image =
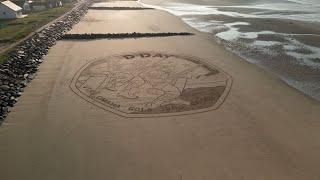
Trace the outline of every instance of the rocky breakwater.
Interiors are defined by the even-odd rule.
[[[22,42],[13,50],[8,53],[8,58],[0,64],[0,124],[4,119],[7,115],[10,110],[18,100],[18,98],[22,95],[23,89],[35,76],[39,65],[43,62],[43,58],[48,52],[49,48],[55,45],[56,41],[60,39],[67,31],[71,29],[73,25],[79,22],[81,18],[87,11],[92,1],[83,1],[69,12],[61,18],[45,28],[30,37]]]
[[[79,34],[65,34],[60,38],[67,40],[83,40],[102,39],[116,39],[135,38],[146,38],[159,37],[178,36],[187,36],[194,35],[193,33],[185,32],[173,32],[153,33],[144,33],[135,32],[131,33],[116,33],[96,34],[91,33]]]

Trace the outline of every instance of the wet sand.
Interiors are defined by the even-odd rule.
[[[159,10],[133,10],[115,11],[89,10],[88,14],[70,33],[100,32],[118,32],[192,32],[195,36],[108,40],[61,40],[51,49],[40,69],[38,75],[30,84],[0,129],[0,170],[1,178],[11,180],[68,180],[72,179],[83,180],[91,179],[134,180],[180,179],[184,180],[205,179],[253,179],[279,179],[284,180],[319,179],[320,145],[316,138],[320,136],[319,125],[320,103],[288,86],[275,76],[241,59],[213,41],[210,35],[196,31],[185,24],[179,18]],[[163,71],[157,67],[177,67],[176,71],[181,72],[184,66],[200,63],[198,67],[210,69],[211,72],[193,79],[197,82],[189,86],[199,86],[201,78],[211,77],[214,83],[233,82],[224,86],[226,91],[218,106],[204,111],[196,111],[174,114],[170,112],[151,115],[144,112],[139,112],[142,117],[130,117],[135,115],[120,112],[86,96],[80,92],[96,85],[101,76],[97,72],[108,73],[101,70],[99,62],[103,64],[102,69],[116,73],[120,66],[105,66],[109,61],[101,57],[118,57],[123,54],[128,59],[136,60],[142,52],[151,54],[161,59],[173,54],[178,55],[176,60],[181,64],[170,61],[171,65],[167,66],[166,61],[160,61],[148,77],[157,76],[153,72]],[[136,79],[133,84],[140,84],[136,91],[143,88],[141,79]],[[113,61],[114,64],[123,63],[121,67],[127,66],[128,61]],[[113,101],[124,99],[124,96],[116,96]],[[129,66],[128,74],[133,73],[135,69]],[[193,72],[201,74],[205,70],[201,69]],[[147,62],[154,60],[147,55]],[[111,101],[105,100],[108,105],[112,105]],[[119,101],[120,105],[125,105],[124,101]],[[187,61],[182,58],[194,60],[200,61]],[[181,78],[181,74],[172,73]],[[125,79],[125,75],[117,78]],[[150,96],[158,92],[152,91]],[[111,86],[109,90],[114,91]]]
[[[175,2],[184,3],[189,3],[193,4],[193,3],[206,5],[209,3],[210,3],[214,4],[218,6],[219,5],[223,6],[234,5],[236,1],[236,3],[241,5],[241,4],[245,5],[249,3],[253,3],[257,1],[255,0],[222,0],[224,1],[218,0],[196,0],[198,1],[190,0],[175,0]],[[173,1],[171,0],[141,0],[145,3],[148,4],[157,5],[161,5],[165,4],[170,3]],[[276,3],[276,0],[270,0],[270,2],[275,1]]]
[[[320,85],[319,80],[320,74],[319,69],[320,65],[317,60],[320,55],[320,47],[318,41],[320,36],[319,13],[319,7],[317,1],[312,1],[313,5],[306,2],[298,0],[294,2],[282,0],[276,1],[269,0],[253,1],[245,0],[240,2],[235,0],[225,1],[194,1],[196,2],[181,0],[152,1],[144,1],[153,5],[148,7],[155,7],[160,8],[180,17],[189,25],[203,32],[209,33],[216,37],[214,39],[227,49],[240,56],[249,62],[253,63],[275,74],[289,85],[319,101],[320,99]]]
[[[319,24],[310,22],[305,22],[290,20],[269,19],[265,18],[264,19],[250,18],[239,18],[241,17],[236,18],[228,16],[218,15],[207,15],[207,18],[206,16],[202,16],[200,17],[204,19],[202,20],[207,20],[224,21],[225,23],[240,22],[247,22],[252,26],[237,26],[239,27],[241,32],[249,32],[266,31],[270,31],[282,33],[293,34],[310,34],[319,35],[320,37],[320,28]],[[187,17],[189,16],[184,16]]]

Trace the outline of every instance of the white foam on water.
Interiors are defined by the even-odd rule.
[[[265,41],[257,40],[253,42],[252,45],[254,46],[258,46],[267,47],[282,44],[280,42],[274,41]]]
[[[306,17],[301,18],[301,14],[293,15],[288,15],[274,14],[268,15],[246,14],[242,13],[225,11],[221,11],[217,9],[218,6],[210,6],[188,4],[174,3],[170,3],[165,7],[169,9],[164,9],[171,13],[182,17],[185,22],[199,30],[205,32],[211,32],[217,30],[227,29],[226,31],[220,32],[214,35],[217,37],[224,40],[229,41],[236,41],[241,38],[242,39],[248,39],[255,40],[259,35],[266,34],[285,36],[286,37],[298,35],[316,35],[314,34],[292,34],[278,33],[271,31],[247,32],[240,32],[238,26],[245,26],[250,24],[246,22],[242,22],[224,23],[221,21],[202,21],[196,17],[190,18],[186,18],[182,16],[188,15],[206,15],[210,14],[219,15],[224,15],[234,17],[259,18],[275,18],[296,19],[305,20]],[[310,60],[319,57],[320,49],[315,47],[308,46],[297,41],[289,40],[293,38],[288,38],[290,44],[286,45],[285,43],[268,41],[260,41],[256,40],[250,45],[255,46],[264,47],[268,47],[276,45],[283,45],[286,54],[293,57],[297,59],[298,64],[305,65],[314,68],[319,68],[320,64]],[[219,6],[220,7],[234,7],[262,9],[276,9],[278,10],[283,9],[287,10],[287,7],[282,7],[280,2],[278,6],[272,5],[267,6],[263,5],[241,6]],[[306,49],[313,53],[305,54],[290,50],[290,46],[296,48],[298,47]],[[306,14],[309,16],[308,20],[312,19],[314,14]],[[315,20],[320,22],[320,15],[319,18]]]
[[[233,17],[245,17],[250,18],[250,17],[254,18],[256,16],[254,15],[248,14],[231,11],[221,11],[217,8],[214,6],[197,5],[193,4],[173,3],[168,3],[166,7],[165,8],[173,14],[180,16],[191,15],[223,15]]]
[[[192,4],[169,3],[161,7],[157,6],[142,4],[145,6],[160,9],[181,17],[189,25],[201,31],[205,32],[214,33],[217,38],[227,42],[240,43],[252,49],[259,49],[260,54],[265,54],[271,57],[284,53],[289,56],[293,57],[296,61],[289,61],[297,64],[298,65],[307,66],[313,69],[320,70],[320,63],[315,62],[313,59],[320,58],[320,48],[318,47],[310,46],[298,41],[293,37],[298,36],[320,36],[319,34],[289,34],[270,31],[244,32],[240,32],[238,26],[249,26],[250,24],[246,22],[242,22],[224,23],[223,21],[205,20],[201,19],[201,15],[222,15],[237,18],[264,18],[283,19],[310,22],[320,22],[320,0],[288,0],[288,4],[283,1],[278,3],[260,4],[253,4],[246,6],[215,6]],[[287,75],[279,73],[279,77],[292,86],[319,100],[320,100],[320,82],[317,83],[313,81],[297,80],[293,77],[287,77]],[[267,35],[265,34],[279,36],[286,41],[278,40],[269,41],[257,40],[259,35]],[[243,53],[235,49],[231,49],[225,46],[230,50],[252,63],[259,63],[259,60],[252,59],[252,57],[244,55]],[[233,11],[235,8],[254,9],[252,12],[246,13],[231,11],[231,7]],[[281,46],[280,49],[274,49],[273,46]],[[230,8],[230,11],[226,10],[221,10],[221,8],[227,9]],[[243,41],[243,39],[248,39],[248,41]],[[283,51],[280,50],[282,46]]]
[[[251,39],[255,39],[257,38],[259,34],[276,34],[275,32],[271,31],[250,32],[240,32],[239,30],[240,28],[234,26],[241,26],[250,25],[250,23],[244,22],[234,22],[232,23],[227,23],[223,24],[224,26],[228,28],[228,30],[226,31],[220,32],[216,34],[215,35],[221,39],[229,41],[234,41],[239,39],[240,38]]]
[[[220,31],[226,28],[223,24],[223,21],[216,21],[212,20],[208,21],[200,21],[196,18],[183,18],[184,21],[191,26],[203,32],[207,32],[210,33],[214,31]]]
[[[312,46],[307,45],[298,41],[293,38],[296,34],[289,34],[279,33],[271,31],[248,32],[239,32],[238,29],[240,29],[232,26],[239,25],[248,25],[243,22],[239,22],[235,23],[227,23],[226,25],[230,30],[215,34],[216,36],[227,41],[233,41],[235,42],[241,38],[244,39],[249,39],[254,41],[246,44],[251,47],[258,47],[262,48],[265,53],[270,54],[277,54],[274,52],[269,52],[272,51],[263,48],[277,45],[281,45],[285,51],[284,53],[288,55],[297,59],[297,64],[304,65],[314,69],[320,69],[320,63],[317,63],[311,60],[320,57],[320,48]],[[278,35],[284,38],[287,42],[274,41],[270,41],[254,40],[260,35]],[[299,49],[303,49],[309,52],[307,53],[303,53],[298,51]]]
[[[320,63],[316,63],[309,59],[320,58],[320,48],[305,45],[291,38],[297,35],[307,35],[320,36],[316,34],[292,34],[278,33],[270,31],[250,32],[240,32],[238,26],[251,25],[246,22],[241,22],[225,23],[221,21],[208,20],[204,21],[196,17],[183,17],[187,15],[223,15],[232,17],[253,18],[264,18],[287,19],[306,21],[315,21],[320,22],[320,4],[312,0],[287,0],[292,3],[282,3],[284,2],[264,4],[255,4],[243,6],[215,6],[180,3],[168,3],[162,7],[144,4],[139,2],[145,6],[164,10],[178,16],[181,16],[184,21],[191,26],[201,31],[205,32],[222,31],[214,35],[219,38],[228,41],[236,41],[241,38],[254,40],[250,46],[268,47],[276,45],[282,45],[287,55],[297,58],[299,64],[306,65],[315,68],[320,68]],[[284,36],[290,42],[289,44],[273,41],[261,41],[255,40],[258,36],[264,34],[270,34]],[[265,10],[271,10],[275,11],[274,13],[260,14],[256,12],[248,13],[242,13],[231,11],[222,11],[217,9],[220,8],[245,8],[258,9],[263,10],[260,12],[265,12]],[[295,50],[303,48],[308,50],[313,53],[307,54],[302,54]],[[290,11],[294,14],[281,14],[280,10]],[[294,11],[309,12],[305,14],[295,13]]]
[[[304,65],[310,67],[314,69],[320,69],[320,63],[317,63],[311,60],[320,57],[320,48],[312,46],[307,45],[296,40],[292,38],[296,34],[289,34],[279,33],[271,31],[247,32],[238,32],[239,28],[233,26],[240,25],[248,25],[248,23],[242,22],[238,22],[234,23],[228,23],[224,24],[230,29],[226,31],[215,34],[218,38],[228,41],[233,41],[235,42],[241,38],[244,39],[249,39],[254,41],[247,43],[248,47],[255,47],[262,48],[265,53],[270,54],[277,54],[274,52],[270,52],[272,51],[263,48],[277,45],[281,45],[285,51],[284,53],[288,55],[297,59],[297,64]],[[285,38],[287,42],[274,41],[270,41],[254,40],[260,35],[279,35]],[[303,49],[308,51],[308,53],[303,53],[298,51],[299,49]]]
[[[260,4],[256,4],[244,6],[214,6],[193,4],[179,3],[168,3],[163,7],[151,5],[144,4],[139,2],[145,6],[164,10],[178,16],[195,15],[223,15],[231,17],[254,18],[265,18],[282,19],[286,19],[302,21],[309,21],[320,22],[320,6],[310,6],[310,5],[303,7],[300,5],[288,5],[288,3],[282,3]],[[218,9],[220,8],[237,8],[256,9],[266,11],[264,10],[269,10],[268,14],[260,14],[256,12],[248,13],[243,13],[232,11],[223,11]],[[283,11],[290,11],[294,14],[283,14],[282,15]],[[298,11],[302,13],[293,13]]]
[[[293,2],[299,4],[309,5],[313,5],[318,6],[319,0],[286,0],[289,2]]]
[[[287,38],[288,42],[289,41],[291,42],[288,44],[282,44],[284,49],[286,50],[286,54],[295,58],[299,60],[296,62],[298,62],[302,65],[306,65],[310,67],[320,69],[320,63],[315,63],[317,62],[312,61],[312,59],[320,58],[320,48],[312,46],[307,45],[300,42],[296,40],[291,38]],[[311,53],[304,53],[297,51],[300,49],[304,49],[310,52]]]
[[[241,25],[250,25],[249,23],[245,22],[236,22],[232,23],[228,23],[224,24],[229,30],[222,32],[216,34],[216,36],[220,38],[221,39],[228,40],[226,41],[231,41],[239,38],[242,37],[246,36],[245,34],[241,33],[238,31],[239,29],[238,27],[234,27],[234,26]],[[248,38],[256,38],[254,37],[253,37],[249,35],[248,34]]]

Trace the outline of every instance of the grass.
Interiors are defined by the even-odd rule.
[[[0,62],[1,62],[8,58],[8,54],[7,53],[3,53],[1,54],[0,55]]]
[[[74,6],[70,3],[66,4],[62,7],[54,8],[38,12],[35,12],[28,14],[28,16],[24,18],[9,20],[0,20],[0,43],[8,43],[8,44],[16,42],[22,39],[27,36],[31,33],[38,29],[46,24],[62,15],[71,9]],[[7,58],[7,55],[5,51],[4,53],[0,54],[0,62]]]
[[[65,6],[51,9],[39,12],[30,13],[27,17],[18,19],[8,20],[0,20],[0,42],[3,41],[9,41],[14,42],[19,40],[25,37],[37,29],[60,16],[72,8],[72,4],[66,4]]]

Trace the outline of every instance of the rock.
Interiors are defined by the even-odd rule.
[[[10,86],[6,85],[2,85],[1,84],[0,89],[6,91],[10,90]]]
[[[27,81],[25,80],[21,82],[20,81],[20,85],[23,87],[26,87],[27,85]]]
[[[7,102],[3,102],[2,105],[4,107],[8,106],[8,103]]]
[[[29,79],[31,80],[35,78],[36,74],[31,74],[33,75],[29,75],[28,78]]]
[[[9,112],[9,108],[7,107],[2,107],[2,112],[6,113]]]

